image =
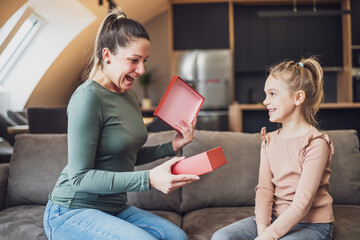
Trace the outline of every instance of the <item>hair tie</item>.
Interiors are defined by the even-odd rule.
[[[126,17],[122,14],[121,14],[117,16],[117,19],[124,18]]]
[[[303,68],[304,66],[305,65],[301,62],[299,62],[298,65]]]

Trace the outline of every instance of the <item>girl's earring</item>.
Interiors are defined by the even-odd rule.
[[[105,62],[108,64],[110,64],[112,62],[109,60]]]

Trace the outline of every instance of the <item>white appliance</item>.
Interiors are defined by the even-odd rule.
[[[174,57],[175,75],[179,75],[182,79],[186,81],[196,89],[205,99],[204,103],[201,109],[204,110],[210,110],[227,109],[232,101],[233,78],[232,55],[230,49],[212,49],[210,50],[192,50],[174,51]]]

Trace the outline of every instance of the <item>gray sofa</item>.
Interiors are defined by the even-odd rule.
[[[228,163],[213,172],[201,176],[200,180],[166,195],[154,189],[148,192],[132,192],[128,194],[129,203],[151,211],[173,222],[184,229],[191,240],[202,240],[209,239],[216,230],[231,223],[254,214],[254,188],[257,183],[259,162],[260,138],[258,133],[252,134],[228,132],[196,131],[194,141],[183,149],[182,155],[191,156],[218,146],[222,146]],[[42,225],[42,218],[48,194],[52,189],[59,175],[67,160],[67,142],[65,134],[29,134],[27,135],[18,135],[10,164],[0,164],[0,239],[27,239],[46,239]],[[341,240],[359,239],[360,233],[360,156],[358,139],[355,131],[351,130],[326,131],[334,141],[335,153],[331,167],[333,171],[331,178],[331,193],[334,199],[334,210],[336,220],[334,224],[334,239]],[[170,131],[149,134],[147,145],[153,145],[173,139],[175,132]],[[149,169],[167,160],[162,159],[152,163],[138,167],[136,169]]]

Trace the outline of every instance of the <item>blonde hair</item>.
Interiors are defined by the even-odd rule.
[[[319,109],[320,105],[324,98],[323,87],[323,70],[316,57],[312,57],[303,59],[299,62],[289,61],[285,61],[269,69],[269,74],[277,79],[282,80],[287,84],[289,89],[292,94],[300,90],[305,91],[305,99],[301,106],[302,113],[305,119],[305,121],[312,125],[317,127],[318,123],[316,119],[316,114]]]
[[[82,76],[83,80],[92,79],[98,70],[103,70],[104,63],[102,55],[102,51],[105,47],[109,49],[112,54],[116,54],[119,48],[123,48],[128,46],[132,41],[136,39],[143,38],[150,41],[149,35],[145,28],[138,22],[132,19],[126,17],[125,13],[120,10],[114,9],[107,15],[101,24],[98,30],[95,42],[95,46],[94,53],[92,57],[90,62],[84,72]]]

